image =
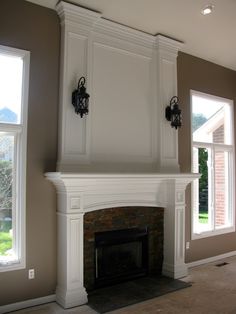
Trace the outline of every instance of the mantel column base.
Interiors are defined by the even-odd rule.
[[[64,308],[70,308],[82,305],[87,303],[88,301],[87,297],[87,293],[84,287],[81,287],[76,289],[70,290],[64,289],[58,286],[56,290],[56,302],[62,306]]]
[[[180,265],[172,265],[163,263],[162,274],[165,276],[176,279],[182,278],[187,276],[188,274],[188,268],[186,264],[184,263]]]

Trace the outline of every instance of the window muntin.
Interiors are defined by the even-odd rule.
[[[30,54],[26,51],[3,46],[0,46],[0,271],[12,270],[25,267],[25,190],[26,168],[27,112],[28,95],[29,73],[29,60]]]
[[[232,101],[193,91],[191,95],[192,111],[192,171],[201,173],[201,178],[193,183],[192,194],[192,206],[193,210],[192,219],[192,233],[194,238],[227,232],[234,231],[234,199],[233,195],[234,175],[233,116]]]

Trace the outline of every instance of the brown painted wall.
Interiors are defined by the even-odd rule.
[[[6,304],[49,295],[55,293],[56,279],[56,196],[53,186],[44,179],[44,171],[55,171],[56,167],[57,147],[57,117],[59,61],[59,41],[60,33],[59,20],[55,11],[32,4],[22,0],[0,0],[0,44],[31,51],[30,70],[28,124],[27,179],[26,228],[26,269],[22,270],[0,273],[0,305]],[[34,268],[37,277],[33,280],[27,280],[28,268]]]
[[[59,20],[55,11],[20,0],[0,0],[0,44],[25,49],[31,52],[28,123],[27,183],[26,230],[27,234],[26,253],[26,269],[17,271],[0,273],[0,305],[16,302],[48,295],[55,293],[56,276],[56,195],[53,186],[44,179],[43,172],[48,171],[54,171],[56,167],[57,131],[58,76],[59,72],[59,35],[60,31]],[[232,71],[186,54],[180,53],[178,59],[178,77],[179,95],[184,115],[184,124],[179,133],[180,145],[180,162],[182,171],[190,171],[190,132],[189,117],[190,89],[232,99],[236,102],[236,73]],[[192,241],[186,255],[187,262],[231,251],[236,249],[236,233]],[[187,196],[188,204],[186,214],[186,240],[190,241],[190,192]],[[35,268],[36,279],[28,281],[27,276],[28,268]]]
[[[232,98],[236,107],[236,72],[184,53],[180,53],[178,57],[178,94],[181,101],[181,107],[183,110],[183,126],[179,132],[179,154],[181,170],[185,172],[191,171],[190,119],[190,89],[230,99]],[[191,241],[191,220],[190,197],[190,186],[187,192],[186,223],[186,240],[190,242],[190,249],[186,251],[186,262],[196,261],[194,260],[202,259],[236,250],[236,233],[231,233],[224,235]],[[234,108],[234,117],[236,112],[236,108]],[[234,118],[235,123],[236,125],[236,119]]]

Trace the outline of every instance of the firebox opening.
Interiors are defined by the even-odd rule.
[[[101,232],[95,233],[95,287],[100,287],[105,286],[147,275],[148,273],[148,227],[142,228],[133,228],[120,230]]]

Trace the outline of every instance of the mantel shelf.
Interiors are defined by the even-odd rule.
[[[80,179],[78,180],[89,179],[89,180],[98,179],[141,179],[139,180],[146,179],[175,179],[184,180],[188,179],[191,181],[200,177],[200,174],[196,173],[96,173],[89,173],[69,172],[48,172],[44,175],[49,179]]]

